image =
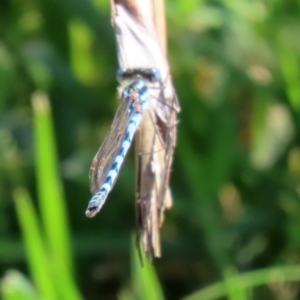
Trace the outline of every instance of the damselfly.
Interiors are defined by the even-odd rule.
[[[154,83],[160,80],[159,70],[153,69],[128,69],[120,70],[117,73],[117,78],[121,83],[131,81],[124,89],[121,95],[122,101],[117,111],[109,133],[94,158],[90,170],[90,188],[93,196],[88,205],[86,212],[86,216],[91,217],[95,216],[99,211],[103,205],[108,195],[115,183],[119,172],[137,129],[142,120],[142,116],[148,105],[149,99],[149,91],[146,83]]]

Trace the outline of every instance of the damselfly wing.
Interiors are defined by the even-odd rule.
[[[89,203],[85,214],[89,217],[95,216],[99,211],[104,203],[109,192],[110,192],[114,185],[124,159],[132,141],[135,133],[141,121],[143,113],[147,106],[149,97],[147,88],[143,80],[136,80],[124,88],[121,97],[122,101],[117,111],[110,130],[102,145],[93,160],[90,170],[90,188],[93,196]]]

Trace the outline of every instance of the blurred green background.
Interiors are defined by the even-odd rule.
[[[131,234],[135,227],[134,204],[134,151],[130,152],[116,185],[99,215],[93,219],[86,218],[84,214],[90,196],[88,174],[91,161],[107,132],[117,107],[115,74],[117,61],[114,33],[110,23],[109,0],[55,0],[33,1],[1,0],[0,5],[0,279],[0,288],[3,299],[43,299],[76,299],[117,299],[157,299],[179,299],[191,295],[190,299],[270,299],[291,300],[300,298],[300,197],[300,2],[295,0],[217,0],[213,1],[179,0],[166,2],[170,67],[182,109],[171,183],[175,206],[167,212],[162,230],[162,258],[154,260],[154,267],[140,268],[131,245]],[[156,295],[149,296],[150,291],[157,291]]]

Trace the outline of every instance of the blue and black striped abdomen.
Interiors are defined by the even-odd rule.
[[[125,88],[122,94],[122,103],[118,109],[109,133],[95,157],[90,168],[90,185],[91,191],[94,195],[89,203],[86,213],[87,217],[93,217],[100,209],[104,203],[107,196],[115,183],[122,164],[134,137],[134,135],[142,119],[142,115],[148,104],[148,88],[143,80],[136,80]]]

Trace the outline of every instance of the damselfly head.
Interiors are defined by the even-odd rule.
[[[116,76],[117,80],[121,83],[126,80],[130,80],[139,78],[147,81],[151,83],[161,82],[161,74],[159,70],[155,68],[124,68],[120,67],[117,71]]]

